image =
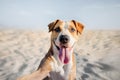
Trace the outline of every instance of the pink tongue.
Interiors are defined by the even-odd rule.
[[[61,48],[59,51],[59,57],[61,62],[65,64],[67,64],[69,61],[70,59],[70,55],[69,57],[70,53],[69,55],[70,49],[68,48]]]

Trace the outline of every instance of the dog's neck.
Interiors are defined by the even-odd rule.
[[[59,59],[59,52],[55,45],[53,44],[51,44],[51,48],[50,46],[47,56],[51,56],[54,61],[53,65],[54,63],[53,70],[53,71],[57,72],[61,72],[60,73],[64,78],[65,80],[69,80],[67,79],[70,71],[72,67],[73,63],[72,59],[73,51],[70,52],[71,55],[70,56],[71,58],[68,64],[63,64]]]

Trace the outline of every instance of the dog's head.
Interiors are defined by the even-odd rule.
[[[61,20],[57,20],[53,22],[48,25],[49,29],[49,32],[52,32],[51,37],[52,45],[55,46],[58,52],[58,54],[59,58],[62,63],[66,64],[68,63],[70,59],[71,53],[73,50],[74,45],[78,38],[78,34],[80,33],[81,34],[84,27],[82,24],[74,20],[68,21],[70,22],[65,22]]]

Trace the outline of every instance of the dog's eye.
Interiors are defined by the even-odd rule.
[[[76,30],[73,28],[71,28],[71,32],[74,32]]]
[[[53,29],[57,32],[60,32],[61,31],[59,27],[55,28],[57,29]]]

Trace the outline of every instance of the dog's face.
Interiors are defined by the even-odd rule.
[[[70,22],[66,22],[59,20],[57,20],[53,22],[48,25],[49,28],[49,32],[53,31],[52,32],[51,37],[52,45],[55,46],[58,51],[58,54],[59,58],[62,63],[67,64],[69,62],[71,53],[73,49],[74,45],[78,38],[78,34],[80,33],[81,34],[84,27],[83,26],[81,23],[77,22],[74,20],[68,21]]]

